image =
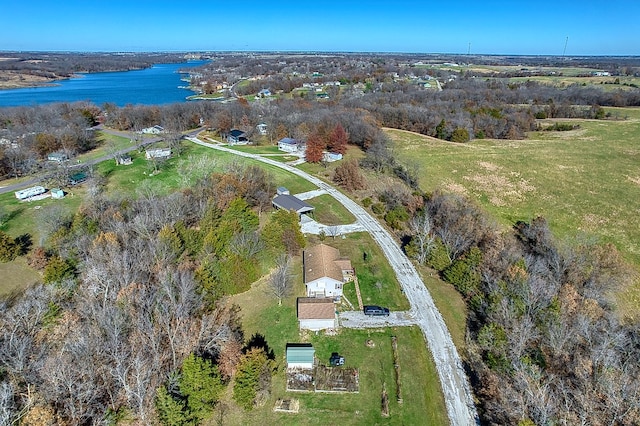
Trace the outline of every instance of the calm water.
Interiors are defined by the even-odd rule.
[[[84,74],[80,77],[56,82],[57,86],[19,89],[0,90],[0,106],[26,106],[58,102],[90,101],[97,105],[101,105],[108,102],[121,106],[132,104],[159,105],[185,101],[186,97],[195,93],[178,86],[187,86],[186,82],[180,80],[183,75],[176,71],[181,68],[193,67],[204,64],[206,61],[191,61],[186,63],[172,64],[156,64],[151,68],[133,71]]]

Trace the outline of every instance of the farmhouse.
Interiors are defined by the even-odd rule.
[[[313,369],[315,362],[315,350],[310,343],[287,343],[286,348],[286,355],[287,369]]]
[[[336,329],[336,318],[334,302],[332,298],[312,298],[306,297],[297,299],[297,312],[300,329],[304,329],[313,331],[317,331],[327,329]]]
[[[339,300],[342,295],[343,289],[343,284],[352,280],[354,276],[355,272],[349,259],[341,258],[338,250],[325,244],[320,244],[303,251],[303,275],[308,297],[328,297]]]
[[[286,152],[298,152],[304,150],[304,145],[302,141],[296,139],[290,138],[284,138],[278,141],[278,150]]]
[[[246,145],[249,141],[246,135],[246,133],[238,129],[232,129],[229,133],[227,137],[227,140],[230,145]]]
[[[314,207],[292,195],[284,194],[280,194],[273,197],[272,203],[275,208],[287,210],[294,211],[300,215],[303,214],[308,213],[314,210]]]

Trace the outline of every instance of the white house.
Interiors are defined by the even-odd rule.
[[[332,298],[339,301],[343,293],[343,284],[352,280],[355,272],[349,259],[341,258],[338,250],[325,244],[320,244],[303,251],[303,267],[304,281],[307,293],[307,297]]]
[[[295,152],[302,151],[303,144],[301,141],[291,138],[286,137],[278,141],[278,150],[286,152]]]
[[[334,302],[332,298],[297,298],[297,312],[300,329],[305,329],[313,331],[317,331],[327,329],[336,329],[336,315]]]
[[[227,137],[227,142],[228,140],[229,145],[244,145],[248,144],[249,141],[245,132],[238,129],[232,129],[229,133]]]
[[[154,126],[147,128],[142,129],[141,133],[148,134],[159,134],[164,132],[164,128],[158,125],[154,125]]]
[[[145,157],[147,159],[153,159],[151,158],[160,159],[165,159],[171,156],[171,149],[169,148],[160,148],[156,149],[152,149],[146,150]]]

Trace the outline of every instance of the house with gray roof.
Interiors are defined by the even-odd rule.
[[[292,195],[286,194],[280,194],[273,198],[272,204],[275,208],[282,209],[290,211],[295,211],[299,215],[308,213],[314,210],[314,207]]]

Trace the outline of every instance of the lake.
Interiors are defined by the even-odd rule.
[[[178,69],[195,67],[203,64],[208,61],[190,61],[185,63],[169,64],[156,64],[150,68],[142,70],[96,73],[82,73],[80,77],[54,82],[55,86],[0,90],[0,107],[7,106],[27,106],[59,102],[90,101],[99,106],[107,102],[122,106],[129,104],[160,105],[186,101],[186,97],[195,93],[182,87],[187,86],[187,82],[180,80],[185,75],[178,73]]]

